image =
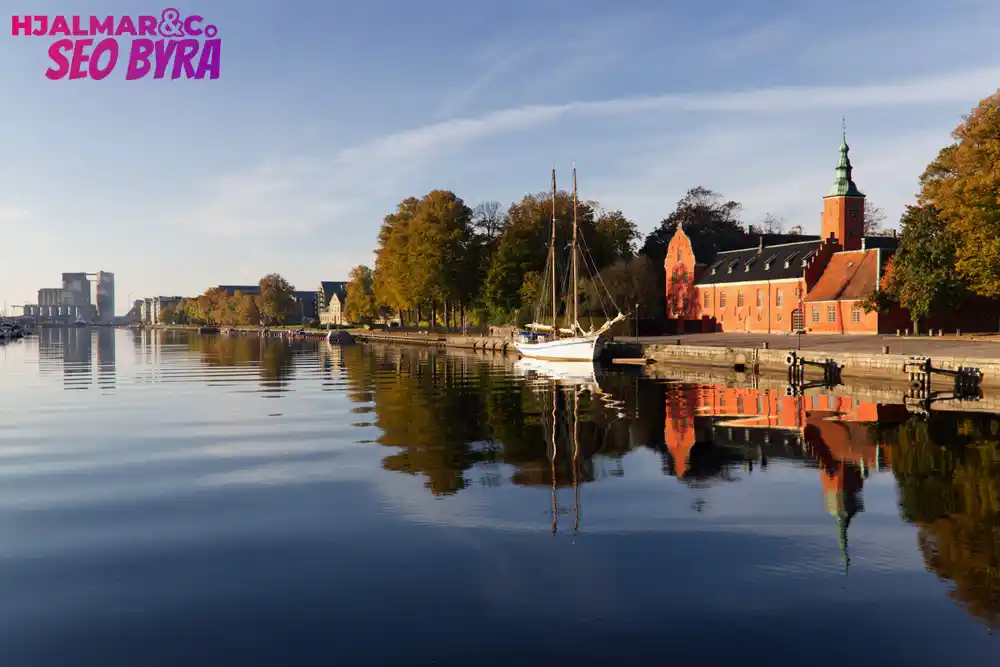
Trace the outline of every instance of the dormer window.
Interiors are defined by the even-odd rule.
[[[769,271],[772,263],[777,258],[777,254],[771,256],[765,261],[764,265],[764,269],[765,271]]]
[[[808,263],[816,253],[816,250],[812,250],[803,256],[802,263],[802,267],[807,267]]]
[[[792,263],[798,255],[798,252],[793,252],[785,258],[784,264],[784,268],[786,269],[790,268]]]
[[[745,272],[749,272],[756,260],[756,258],[750,258],[745,264]]]
[[[710,268],[711,274],[714,275],[716,274],[718,269],[720,268],[723,263],[722,259],[719,261],[714,263]]]
[[[731,261],[728,265],[727,269],[728,273],[732,273],[735,266],[739,264],[739,259],[738,259]]]

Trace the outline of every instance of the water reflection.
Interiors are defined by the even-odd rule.
[[[864,511],[863,488],[871,473],[892,471],[899,484],[902,517],[920,526],[920,549],[928,568],[955,585],[952,595],[976,616],[996,626],[1000,613],[1000,424],[994,415],[935,413],[928,417],[912,414],[901,404],[883,404],[827,393],[791,397],[778,390],[705,384],[654,382],[616,374],[599,379],[599,392],[552,381],[518,382],[489,368],[510,363],[496,360],[477,362],[428,350],[383,350],[377,355],[360,348],[337,349],[329,355],[330,365],[346,372],[353,402],[372,405],[381,445],[396,450],[382,458],[385,470],[424,477],[426,490],[437,496],[453,495],[474,484],[492,488],[506,485],[553,488],[553,530],[562,511],[556,506],[555,488],[580,486],[624,473],[621,458],[637,448],[660,452],[663,474],[694,488],[731,482],[743,475],[766,474],[775,461],[816,469],[818,490],[838,536],[844,572],[849,572],[848,529],[858,514]],[[574,522],[579,518],[579,493],[574,494]],[[691,508],[704,509],[700,498]]]
[[[261,392],[275,398],[286,392],[291,391],[291,383],[294,377],[294,358],[297,353],[307,352],[316,355],[316,344],[298,340],[252,336],[209,335],[211,336],[186,336],[182,339],[187,342],[188,349],[197,352],[203,365],[214,367],[256,366],[259,372]]]
[[[880,428],[880,434],[890,445],[893,471],[899,487],[900,509],[903,518],[920,526],[919,547],[928,569],[953,585],[950,595],[972,614],[984,620],[992,629],[1000,628],[1000,420],[994,415],[934,414],[927,420],[911,419],[897,428]]]
[[[70,337],[49,332],[42,347],[11,345],[1,359],[0,406],[0,517],[6,538],[0,590],[0,654],[5,664],[183,664],[326,664],[331,627],[354,639],[342,647],[346,664],[462,663],[485,651],[487,664],[595,664],[660,653],[710,664],[726,664],[759,655],[764,663],[952,664],[995,655],[996,645],[973,618],[998,625],[998,420],[994,415],[933,411],[927,418],[911,414],[880,387],[786,397],[783,384],[691,375],[683,381],[657,381],[608,369],[591,380],[559,381],[499,357],[377,346],[333,347],[309,342],[118,330],[121,346],[94,331],[97,377],[114,377],[114,391],[64,392],[63,374]],[[387,607],[394,611],[393,642],[365,640],[385,636]],[[482,644],[484,623],[507,641]],[[829,628],[852,628],[846,640],[829,642]],[[152,635],[168,640],[150,654]]]
[[[97,384],[103,389],[111,389],[115,388],[116,372],[116,329],[109,327],[98,327],[95,333],[97,340]]]
[[[91,385],[93,377],[92,359],[93,345],[91,327],[46,327],[39,330],[39,370],[43,373],[61,369],[63,376],[63,384],[66,389],[86,389]]]

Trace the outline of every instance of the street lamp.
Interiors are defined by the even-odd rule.
[[[636,343],[640,342],[639,341],[639,320],[638,316],[639,310],[639,302],[636,298],[635,305],[635,333]]]

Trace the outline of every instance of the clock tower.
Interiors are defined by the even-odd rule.
[[[849,159],[849,148],[847,144],[845,130],[840,148],[840,156],[836,171],[836,178],[829,192],[824,198],[824,206],[822,216],[822,236],[825,241],[831,234],[837,239],[844,250],[861,250],[864,233],[864,211],[865,195],[859,191],[852,178],[852,166]]]

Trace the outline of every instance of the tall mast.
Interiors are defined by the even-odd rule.
[[[572,314],[573,320],[572,327],[575,335],[579,320],[578,317],[578,281],[577,258],[577,180],[575,162],[573,168],[573,219],[572,242],[572,261],[573,281],[572,285],[573,293],[573,307]]]
[[[550,459],[552,479],[552,502],[553,514],[551,531],[554,536],[557,531],[558,520],[557,489],[556,450],[557,410],[557,397],[558,385],[554,380],[551,384],[552,388],[552,422]]]
[[[579,465],[578,461],[579,453],[578,424],[579,394],[579,388],[574,386],[573,427],[573,477],[574,499],[575,517],[573,531],[574,539],[579,527],[580,490],[578,482],[578,473]]]
[[[554,167],[552,173],[552,223],[550,249],[551,285],[552,307],[552,330],[553,338],[558,337],[557,318],[557,284],[555,254],[556,238],[556,172]]]

